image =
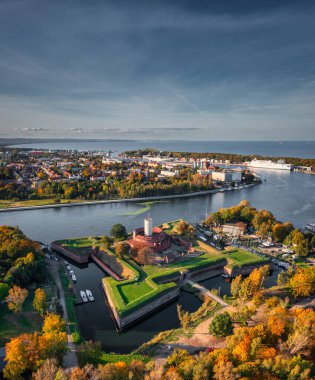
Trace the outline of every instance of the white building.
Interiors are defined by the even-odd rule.
[[[152,218],[149,217],[144,219],[144,235],[147,236],[152,236],[153,225],[153,221]]]
[[[221,171],[213,171],[212,174],[212,178],[214,181],[227,182],[240,182],[242,179],[242,172],[240,171],[225,170]]]

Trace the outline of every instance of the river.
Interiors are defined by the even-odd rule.
[[[107,234],[114,223],[122,223],[130,230],[142,225],[144,216],[149,212],[156,225],[169,220],[183,218],[191,222],[204,218],[206,214],[221,208],[236,204],[243,199],[249,200],[254,207],[267,209],[274,213],[277,219],[284,221],[291,221],[296,227],[303,227],[306,223],[315,222],[315,176],[294,172],[263,170],[257,170],[257,174],[266,180],[261,185],[246,189],[191,198],[175,199],[153,203],[150,208],[143,204],[125,202],[116,204],[98,205],[52,209],[34,210],[0,213],[0,224],[18,225],[30,238],[48,243],[54,240],[73,237]],[[78,280],[77,289],[91,289],[96,298],[96,302],[77,306],[77,314],[83,336],[87,339],[100,340],[107,351],[128,352],[152,337],[158,332],[163,330],[178,327],[178,322],[175,302],[141,322],[127,331],[120,334],[116,333],[115,327],[104,301],[104,297],[100,285],[100,281],[104,274],[95,264],[91,263],[87,268],[75,268]],[[196,297],[187,293],[182,293],[179,301],[185,310],[194,311],[199,307],[200,303]],[[226,294],[229,290],[229,286],[221,276],[208,280],[204,284],[209,288],[221,288],[221,294]]]

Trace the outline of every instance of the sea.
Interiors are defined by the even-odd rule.
[[[164,140],[71,140],[64,140],[48,142],[38,142],[34,141],[26,144],[13,145],[13,147],[22,148],[57,150],[99,151],[112,151],[118,153],[129,150],[135,150],[149,148],[153,148],[162,151],[197,152],[228,153],[248,155],[254,155],[278,157],[286,157],[315,158],[315,141],[208,141]]]

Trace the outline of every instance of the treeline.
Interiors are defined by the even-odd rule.
[[[181,194],[212,189],[213,185],[205,181],[200,183],[194,183],[188,180],[177,179],[163,183],[159,182],[143,182],[121,181],[114,180],[107,183],[99,181],[97,182],[86,180],[67,182],[57,182],[43,181],[38,189],[27,189],[26,186],[20,186],[13,184],[0,186],[0,199],[9,200],[16,200],[39,199],[50,198],[76,200],[97,200],[141,197],[160,196],[166,195]]]
[[[286,301],[275,297],[265,300],[256,297],[253,303],[236,307],[234,312],[227,312],[216,314],[213,319],[209,329],[211,334],[220,339],[220,348],[210,348],[196,355],[190,354],[186,350],[177,348],[162,362],[152,361],[148,364],[139,360],[133,360],[129,362],[120,361],[115,363],[100,364],[101,351],[98,344],[91,342],[83,343],[78,349],[78,356],[82,367],[76,367],[66,370],[62,369],[55,360],[49,359],[37,365],[38,369],[33,371],[33,379],[38,380],[44,379],[49,380],[61,379],[68,380],[78,379],[83,380],[116,380],[125,379],[148,380],[203,380],[210,379],[221,380],[225,379],[234,380],[238,379],[307,380],[314,378],[314,364],[311,357],[315,347],[315,312],[311,309],[296,308],[290,309]],[[250,320],[253,315],[258,317],[254,320]],[[258,307],[261,312],[257,313]]]
[[[184,157],[188,159],[192,158],[199,159],[203,158],[219,160],[228,160],[232,162],[241,163],[247,162],[257,158],[257,159],[270,160],[276,161],[282,158],[286,163],[290,163],[296,166],[310,166],[315,167],[315,159],[310,158],[282,157],[265,156],[257,155],[246,155],[227,153],[214,153],[184,152],[180,152],[164,151],[160,153],[156,150],[147,148],[149,149],[128,151],[124,152],[127,156],[138,156],[150,154],[159,154],[162,156],[177,158]]]
[[[7,284],[10,288],[12,285],[27,286],[31,284],[31,283],[40,281],[45,274],[45,266],[43,260],[43,255],[38,244],[27,238],[19,228],[8,226],[0,226],[0,284]]]
[[[262,209],[258,210],[250,205],[250,203],[246,200],[244,200],[238,205],[227,208],[221,208],[217,211],[210,214],[205,223],[210,226],[212,225],[219,226],[228,223],[236,223],[241,222],[246,223],[248,227],[254,229],[259,236],[264,238],[269,236],[277,242],[281,242],[288,246],[293,248],[296,253],[300,256],[306,256],[311,248],[315,246],[315,237],[311,234],[303,234],[299,229],[295,229],[291,222],[287,222],[283,223],[276,220],[275,216],[270,212]]]

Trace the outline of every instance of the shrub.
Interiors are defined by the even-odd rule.
[[[77,332],[74,332],[71,334],[73,343],[76,343],[77,344],[81,342],[81,338],[80,334],[76,331]]]

